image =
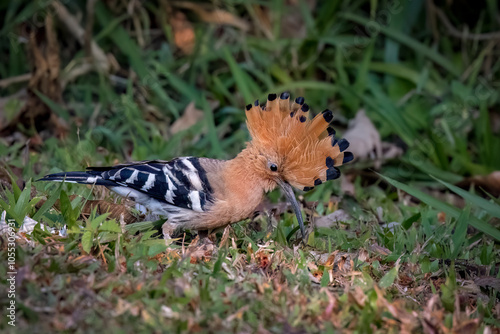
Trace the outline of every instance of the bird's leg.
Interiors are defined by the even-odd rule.
[[[207,238],[209,242],[211,242],[209,238],[208,239],[209,232],[208,234],[208,230],[199,230],[198,233],[200,240],[200,244],[201,242],[205,243]]]
[[[172,235],[175,231],[177,227],[176,225],[168,222],[168,219],[162,226],[163,235],[165,240],[166,245],[169,247],[172,242]]]

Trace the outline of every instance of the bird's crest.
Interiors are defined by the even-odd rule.
[[[275,157],[279,166],[281,176],[289,183],[296,188],[307,190],[328,180],[337,179],[340,175],[340,171],[336,167],[351,161],[353,157],[352,153],[345,151],[350,144],[344,139],[339,140],[335,139],[335,132],[329,125],[333,118],[333,113],[327,109],[310,120],[309,115],[309,106],[304,103],[304,98],[300,97],[296,98],[294,102],[290,105],[290,95],[285,92],[278,97],[275,93],[269,95],[266,105],[261,107],[257,100],[254,104],[247,105],[246,109],[247,125],[253,141],[248,144],[264,155]]]

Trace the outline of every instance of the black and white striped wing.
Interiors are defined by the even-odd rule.
[[[114,182],[121,187],[131,188],[147,195],[155,199],[178,207],[190,209],[199,212],[203,212],[213,201],[212,194],[212,190],[205,171],[199,162],[198,158],[189,157],[185,158],[178,158],[168,162],[158,161],[152,161],[116,166],[102,173],[103,179],[107,179]],[[116,191],[121,189],[112,189]],[[118,193],[125,191],[124,189]],[[96,170],[96,168],[90,170]]]
[[[132,199],[146,206],[150,203],[159,202],[203,213],[213,201],[213,192],[205,170],[200,163],[199,158],[189,157],[165,161],[147,161],[118,165],[111,167],[89,167],[86,172],[66,172],[48,175],[40,180],[45,181],[58,181],[102,185],[107,187],[121,195]]]

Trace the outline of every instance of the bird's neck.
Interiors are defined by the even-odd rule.
[[[252,148],[247,148],[233,159],[226,162],[224,174],[225,194],[231,194],[235,201],[247,207],[252,207],[252,211],[262,200],[264,193],[273,189],[277,186],[262,176],[262,172],[258,167],[258,162],[256,158],[256,153]]]

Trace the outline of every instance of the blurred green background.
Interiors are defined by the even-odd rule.
[[[27,146],[38,153],[30,162],[39,164],[38,168],[24,164],[26,177],[48,172],[48,168],[80,168],[90,163],[110,163],[116,160],[168,159],[184,154],[228,159],[240,151],[248,137],[244,124],[243,106],[257,99],[264,101],[269,92],[291,91],[293,97],[304,96],[314,112],[329,107],[336,113],[336,127],[342,129],[360,108],[365,109],[384,141],[396,144],[405,151],[402,157],[385,163],[382,172],[399,180],[435,183],[428,174],[456,183],[471,176],[488,174],[500,168],[500,148],[498,102],[498,32],[498,4],[494,1],[479,2],[455,1],[436,3],[421,1],[297,1],[149,2],[127,1],[69,1],[54,3],[50,1],[3,2],[1,8],[4,19],[1,31],[0,73],[1,79],[3,139],[0,143],[3,160],[12,162],[28,138],[38,137]],[[193,127],[182,126],[172,133],[172,124],[184,114],[190,102],[198,110],[185,125],[196,123]],[[30,110],[23,110],[27,99],[31,99]],[[15,131],[21,135],[5,139]],[[57,73],[46,68],[58,66]],[[46,64],[35,64],[43,58]],[[33,71],[39,76],[33,80]]]

